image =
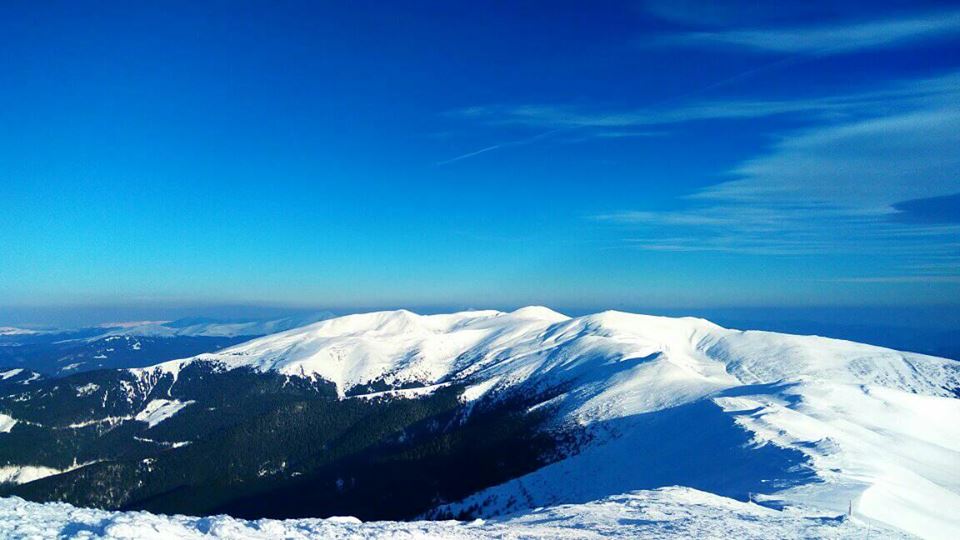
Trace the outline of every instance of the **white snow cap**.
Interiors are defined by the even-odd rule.
[[[592,426],[705,402],[752,435],[754,442],[792,449],[804,455],[820,481],[780,491],[776,496],[788,504],[842,514],[853,501],[858,514],[925,537],[960,537],[960,514],[937,510],[960,507],[960,402],[953,393],[960,387],[960,362],[834,339],[726,329],[701,319],[657,317],[613,311],[572,318],[543,307],[527,307],[512,312],[470,311],[440,315],[420,315],[404,310],[350,315],[267,336],[217,352],[134,371],[149,374],[178,371],[193,362],[214,362],[226,369],[243,367],[332,381],[343,397],[353,387],[376,381],[422,387],[395,395],[419,396],[450,382],[466,384],[465,400],[493,399],[514,387],[563,388],[565,393],[555,398],[557,425]],[[619,466],[601,466],[635,454],[626,437],[610,442],[602,456],[587,451],[524,477],[524,489],[537,504],[557,504],[579,486],[597,486],[605,475],[625,477],[626,460]],[[506,485],[476,496],[509,499],[514,488]],[[597,459],[598,467],[573,466],[579,460]]]

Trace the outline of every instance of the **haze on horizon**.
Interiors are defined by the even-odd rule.
[[[956,321],[960,298],[960,10],[952,2],[726,3],[655,1],[591,5],[570,2],[455,4],[188,3],[8,4],[1,7],[0,146],[0,319],[22,321],[51,310],[101,313],[89,319],[148,312],[231,314],[221,306],[284,306],[288,308],[507,307],[541,303],[562,310],[621,308],[697,312],[733,307],[882,309]]]

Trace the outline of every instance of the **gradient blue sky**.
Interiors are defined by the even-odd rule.
[[[536,303],[587,309],[609,307],[956,305],[960,302],[960,11],[955,2],[710,2],[666,0],[643,2],[5,2],[0,12],[0,305],[253,304],[308,306],[466,305],[509,306]]]

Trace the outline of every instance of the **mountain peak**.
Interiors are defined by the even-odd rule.
[[[513,317],[546,320],[553,322],[560,322],[571,318],[544,306],[532,305],[517,309],[509,313]]]

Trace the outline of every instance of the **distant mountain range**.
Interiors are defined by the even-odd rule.
[[[66,330],[54,329],[30,329],[10,327],[0,328],[0,366],[21,367],[52,375],[63,375],[99,369],[138,367],[217,350],[258,337],[309,324],[333,316],[325,312],[310,315],[266,320],[220,320],[201,318],[180,319],[174,321],[115,323],[93,327]]]
[[[572,318],[540,306],[510,312],[476,311],[424,316],[405,311],[367,313],[323,320],[201,354],[128,369],[43,373],[14,364],[0,371],[0,478],[3,494],[119,510],[144,509],[157,512],[287,518],[351,514],[363,519],[488,518],[563,504],[588,505],[621,494],[676,485],[807,516],[841,516],[851,511],[860,519],[921,536],[949,538],[960,532],[960,518],[942,509],[960,507],[960,362],[827,338],[726,329],[701,319],[654,317],[612,311]],[[225,338],[204,321],[161,326],[179,337]],[[129,333],[135,326],[74,340],[93,343],[157,337]]]

